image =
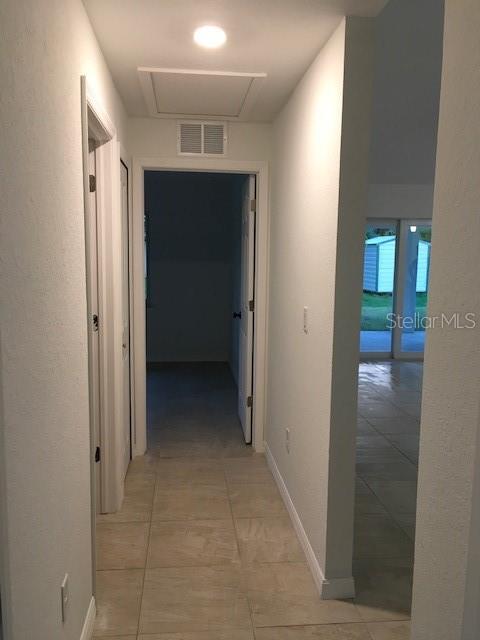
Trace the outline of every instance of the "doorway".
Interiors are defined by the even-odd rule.
[[[255,292],[255,307],[253,319],[253,353],[252,446],[255,452],[263,452],[266,408],[267,321],[269,234],[269,209],[268,202],[269,186],[268,163],[261,161],[234,160],[211,158],[150,157],[133,159],[133,169],[132,260],[131,280],[132,284],[132,412],[135,428],[134,455],[139,456],[147,452],[147,417],[146,340],[146,300],[148,281],[145,276],[148,271],[149,261],[146,251],[145,237],[149,222],[145,218],[145,175],[148,171],[214,173],[255,176],[255,234],[254,238],[255,256],[254,284]]]
[[[360,351],[362,359],[422,359],[424,351],[430,265],[431,241],[431,220],[368,220],[365,228],[362,309],[360,335]]]
[[[131,458],[130,381],[130,297],[129,178],[127,165],[121,161],[121,151],[113,124],[88,87],[86,77],[81,78],[81,92],[83,175],[85,238],[86,308],[90,418],[90,462],[92,557],[92,593],[96,594],[97,546],[97,523],[105,514],[117,511],[122,505],[125,475]]]
[[[398,220],[370,220],[366,223],[360,341],[361,361],[359,366],[354,545],[354,574],[357,592],[356,603],[363,615],[382,616],[387,612],[390,618],[398,621],[399,633],[407,627],[411,607],[413,575],[423,367],[431,246],[431,220],[402,219]]]
[[[256,180],[252,175],[199,172],[146,171],[144,179],[145,197],[145,280],[147,381],[148,449],[159,449],[160,455],[193,455],[202,451],[207,458],[218,447],[226,449],[244,447],[252,443],[255,301],[255,224]]]

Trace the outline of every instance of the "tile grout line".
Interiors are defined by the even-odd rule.
[[[227,497],[231,514],[233,526],[237,549],[239,557],[240,565],[240,579],[243,580],[244,579],[243,572],[243,562],[241,554],[240,547],[235,519],[230,494],[229,487],[226,476],[225,467],[223,467],[223,472],[226,485],[227,489]],[[254,625],[252,612],[250,600],[247,593],[244,593],[248,608],[251,625],[252,634],[254,639],[256,638],[255,626]]]
[[[137,630],[136,632],[137,640],[140,633],[140,623],[143,604],[143,600],[145,587],[145,583],[147,567],[148,557],[150,548],[151,532],[153,520],[153,513],[158,476],[157,469],[156,469],[154,485],[151,504],[150,519],[149,524],[147,541],[144,565],[143,575],[142,586],[140,594],[140,603],[138,616],[137,621]],[[148,440],[147,442],[147,452],[148,450]]]

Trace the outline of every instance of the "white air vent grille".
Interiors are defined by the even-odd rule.
[[[205,154],[224,155],[224,124],[215,124],[205,123],[203,128],[204,130],[204,150]]]
[[[180,123],[180,153],[185,154],[187,153],[202,154],[202,127],[201,123]]]
[[[226,124],[223,122],[199,122],[188,121],[184,122],[179,122],[177,134],[178,140],[178,154],[183,155],[224,156],[226,152],[227,137]]]

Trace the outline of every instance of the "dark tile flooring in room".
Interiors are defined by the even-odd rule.
[[[381,362],[360,364],[357,481],[354,565],[357,594],[355,601],[320,601],[298,540],[263,455],[245,445],[236,413],[236,389],[226,364],[167,365],[148,372],[148,453],[132,462],[127,475],[125,500],[119,513],[99,516],[97,527],[97,616],[94,637],[119,640],[408,640],[409,630],[422,365],[418,363]]]

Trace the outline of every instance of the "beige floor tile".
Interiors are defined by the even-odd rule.
[[[168,484],[190,483],[199,484],[218,485],[225,486],[225,476],[222,464],[219,459],[183,458],[185,459],[163,459],[159,461],[157,469],[157,474],[159,486],[164,486]]]
[[[256,454],[246,458],[238,458],[234,459],[228,458],[223,461],[227,484],[234,486],[241,484],[253,484],[272,483],[273,479],[264,456],[260,454]]]
[[[112,640],[137,640],[137,636],[135,635],[129,635],[127,636],[123,635],[121,636],[95,636],[91,639],[94,640],[107,640],[105,639]]]
[[[144,568],[145,564],[150,523],[136,522],[129,523],[98,523],[96,540],[97,544],[97,570]]]
[[[409,560],[368,559],[354,562],[354,571],[356,591],[355,603],[363,620],[367,622],[373,621],[406,620],[410,619],[410,613],[412,593],[412,566]]]
[[[413,434],[403,434],[397,435],[390,434],[387,437],[390,442],[410,460],[413,464],[418,465],[419,455],[419,435]]]
[[[233,513],[235,518],[252,518],[285,515],[286,511],[282,500],[273,479],[269,483],[257,484],[229,485],[229,494]]]
[[[140,474],[147,475],[149,474],[155,476],[158,463],[158,457],[154,451],[148,450],[143,456],[139,456],[130,461],[129,468],[128,466],[127,481],[132,476]]]
[[[233,459],[242,459],[254,457],[256,456],[254,448],[250,445],[246,445],[242,433],[239,437],[237,434],[233,434],[232,436],[223,440],[221,454],[222,458]]]
[[[260,628],[255,631],[256,640],[371,640],[366,624],[327,624],[325,625],[319,625],[295,627],[284,627]]]
[[[416,513],[411,514],[397,513],[391,513],[392,517],[395,521],[412,541],[415,541],[416,519]]]
[[[374,462],[358,462],[356,466],[356,474],[365,480],[371,479],[380,480],[405,480],[416,481],[418,473],[417,468],[402,455],[403,460],[385,462],[381,460]]]
[[[146,574],[140,621],[140,633],[146,634],[176,632],[199,631],[251,630],[251,622],[247,600],[241,588],[241,575],[239,567],[196,567],[192,568],[148,569]]]
[[[250,604],[254,627],[285,626],[326,624],[360,622],[360,617],[353,603],[345,601],[325,600],[320,599],[307,565],[303,563],[280,563],[276,564],[253,565],[245,571],[245,581],[247,593]]]
[[[236,563],[240,561],[232,518],[223,520],[195,520],[188,522],[152,522],[147,564],[148,568],[221,565]]]
[[[174,520],[178,521],[196,519],[227,519],[231,517],[230,507],[225,486],[215,485],[191,484],[192,485],[183,484],[163,486],[160,482],[155,493],[154,503],[153,520]]]
[[[366,482],[383,505],[387,508],[390,513],[394,512],[399,513],[409,513],[411,514],[416,512],[417,489],[417,484],[415,480],[409,481],[394,481],[369,479]]]
[[[371,400],[373,401],[359,402],[358,409],[360,416],[368,420],[378,418],[400,418],[405,415],[402,410],[388,401],[379,401]]]
[[[405,434],[419,434],[420,428],[419,420],[410,416],[406,416],[399,418],[370,418],[369,421],[376,430],[384,435]]]
[[[159,459],[168,458],[166,459],[188,458],[193,457],[196,446],[198,443],[190,441],[170,439],[165,438],[163,441],[155,442],[154,447],[156,454]],[[206,450],[206,443],[204,443],[204,450]]]
[[[96,599],[97,613],[94,630],[95,635],[102,637],[121,634],[130,635],[137,633],[144,571],[134,569],[130,570],[97,571],[97,588]]]
[[[405,621],[406,622],[391,622],[369,623],[367,625],[372,638],[372,640],[410,640],[410,623]]]
[[[304,562],[305,558],[301,547],[288,515],[278,517],[260,518],[237,519],[235,523],[242,562],[247,564],[256,563],[287,562]]]
[[[386,510],[377,497],[364,481],[357,477],[356,481],[355,504],[356,514],[371,514],[386,513]]]
[[[105,639],[112,640],[137,640],[137,636],[135,635],[129,635],[127,636],[123,635],[121,636],[95,636],[91,639],[94,640],[107,640]]]
[[[255,640],[252,630],[229,630],[227,631],[216,631],[196,632],[176,633],[139,635],[137,640]]]
[[[362,514],[356,516],[354,531],[354,557],[359,558],[408,558],[413,557],[413,545],[411,540],[393,519],[390,515],[380,514]]]
[[[108,522],[112,523],[119,522],[150,522],[153,505],[153,500],[155,484],[155,475],[148,473],[139,473],[128,476],[125,485],[125,497],[121,508],[118,512],[109,514],[100,514],[97,518],[98,523]]]
[[[392,445],[387,443],[387,446],[377,447],[357,446],[356,459],[357,463],[380,463],[384,462],[389,463],[401,463],[405,460],[405,456],[396,448]]]

